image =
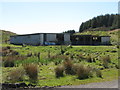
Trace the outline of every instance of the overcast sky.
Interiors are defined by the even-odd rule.
[[[1,23],[0,29],[2,29],[14,32],[18,34],[22,34],[37,33],[45,32],[46,33],[59,33],[68,30],[73,30],[73,29],[77,31],[79,30],[79,27],[81,23],[86,21],[90,19],[99,15],[111,14],[115,14],[118,13],[118,2],[1,2],[0,5],[0,16],[2,17],[1,20],[0,25]]]

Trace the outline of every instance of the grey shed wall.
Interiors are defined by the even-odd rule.
[[[39,34],[37,35],[24,35],[11,37],[10,42],[10,43],[15,44],[24,44],[33,45],[37,45],[41,44],[42,40],[41,39],[42,36]]]
[[[46,41],[49,41],[47,42],[52,41],[57,41],[56,36],[56,34],[46,34]]]
[[[66,45],[71,44],[70,35],[71,34],[64,34],[64,44],[68,44]]]

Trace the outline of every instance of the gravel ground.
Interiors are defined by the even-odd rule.
[[[59,88],[118,88],[118,80],[114,80],[112,81],[102,82],[96,83],[92,83],[83,85],[69,86],[62,86]]]

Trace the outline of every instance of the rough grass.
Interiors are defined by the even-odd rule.
[[[23,81],[23,76],[24,78],[25,73],[24,69],[19,67],[20,68],[16,68],[9,72],[7,77],[6,80],[13,83],[20,81]]]
[[[62,66],[57,66],[55,69],[55,74],[57,78],[65,76],[64,75],[64,67]]]
[[[12,45],[10,45],[12,49],[19,52],[21,56],[22,55],[28,55],[26,54],[30,52],[35,53],[39,52],[41,53],[41,57],[39,62],[37,58],[37,57],[34,56],[24,60],[19,60],[15,61],[15,63],[18,67],[19,66],[26,63],[35,63],[39,65],[38,70],[40,70],[40,72],[38,72],[38,83],[37,85],[41,87],[42,86],[51,86],[68,85],[76,85],[93,82],[107,81],[110,80],[117,79],[118,68],[117,70],[115,67],[116,64],[117,66],[118,62],[118,48],[115,47],[117,46],[71,46],[73,47],[68,49],[65,45],[64,48],[66,48],[69,53],[68,58],[72,54],[74,55],[74,59],[73,57],[72,62],[78,64],[76,63],[81,63],[81,62],[82,61],[86,66],[89,65],[91,65],[99,69],[104,67],[99,65],[103,63],[101,63],[100,58],[105,55],[110,55],[111,59],[110,67],[109,69],[105,69],[101,70],[103,79],[96,76],[94,76],[91,78],[89,78],[82,80],[77,79],[78,76],[74,75],[65,75],[64,77],[56,78],[54,69],[59,65],[63,64],[61,63],[60,63],[57,65],[53,64],[59,59],[56,59],[52,60],[48,59],[48,50],[50,50],[50,56],[59,55],[60,53],[60,46],[36,46],[38,47],[32,46],[28,46],[24,47]],[[80,59],[82,60],[80,61],[77,59],[77,54],[79,55],[80,53],[85,57],[89,54],[95,57],[96,61],[96,62],[89,63],[84,60]],[[6,67],[8,68],[2,67],[3,69],[3,75],[6,76],[6,74],[12,70],[12,68],[17,68],[15,67]],[[28,83],[30,82],[28,78],[25,77],[25,81],[22,82]],[[40,63],[47,63],[47,65],[43,64],[43,65]],[[112,52],[113,50],[117,51],[117,52]],[[61,59],[63,61],[64,61],[64,57],[63,60]],[[59,58],[63,56],[58,57]],[[5,82],[7,81],[2,81]],[[8,46],[7,44],[6,46]]]
[[[76,73],[77,71],[78,79],[85,79],[91,77],[92,73],[92,69],[90,67],[80,64],[78,67]]]
[[[38,77],[38,69],[37,64],[30,63],[32,64],[25,64],[24,67],[25,70],[30,79],[30,80],[37,81]]]
[[[69,60],[64,61],[63,65],[64,64],[65,73],[67,74],[71,74],[70,75],[74,74],[74,72],[72,68],[73,68],[73,64],[71,60],[67,59]]]

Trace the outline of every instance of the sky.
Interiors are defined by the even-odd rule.
[[[40,33],[60,33],[64,31],[71,30],[79,31],[79,28],[81,23],[93,18],[99,15],[111,14],[115,14],[118,13],[118,2],[1,2],[0,5],[0,17],[3,17],[1,18],[0,19],[0,29],[15,32],[13,33],[21,34]]]

